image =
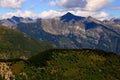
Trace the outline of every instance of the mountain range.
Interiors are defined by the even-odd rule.
[[[39,40],[43,40],[51,42],[55,44],[58,48],[69,49],[76,49],[87,48],[96,49],[100,49],[108,51],[118,53],[116,54],[120,54],[120,19],[118,18],[114,18],[110,20],[106,20],[102,21],[96,19],[90,16],[87,17],[77,16],[69,12],[64,15],[59,17],[55,17],[50,19],[43,19],[39,18],[35,19],[18,17],[14,16],[11,18],[0,20],[0,24],[8,27],[9,28],[16,29],[22,32],[27,35],[31,36],[31,37]]]

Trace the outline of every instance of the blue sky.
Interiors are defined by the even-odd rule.
[[[70,12],[74,14],[79,16],[83,16],[87,17],[88,16],[92,16],[96,18],[101,20],[105,19],[109,19],[113,17],[115,17],[120,18],[120,0],[0,0],[0,19],[7,18],[14,16],[28,17],[37,18],[37,17],[44,18],[52,18],[58,16],[60,16],[68,12]]]

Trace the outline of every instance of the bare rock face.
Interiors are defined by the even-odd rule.
[[[66,37],[69,43],[70,41],[76,46],[73,48],[92,48],[103,49],[108,51],[117,52],[117,54],[120,50],[120,46],[118,46],[120,39],[120,27],[117,20],[117,23],[115,23],[115,20],[111,22],[105,22],[107,23],[105,23],[94,18],[89,16],[88,18],[81,17],[77,16],[73,16],[75,15],[68,13],[64,15],[63,16],[56,20],[55,18],[52,19],[42,20],[42,26],[41,26],[44,31],[54,35],[62,35]],[[111,25],[110,23],[111,23],[113,24]],[[63,43],[58,43],[61,44]]]
[[[114,18],[109,21],[106,21],[104,24],[109,28],[120,34],[120,19],[119,18],[117,19]]]
[[[0,75],[3,79],[8,80],[15,80],[14,77],[15,79],[15,75],[13,75],[13,73],[9,66],[5,63],[0,63]]]

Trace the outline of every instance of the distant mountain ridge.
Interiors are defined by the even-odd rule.
[[[30,18],[26,18],[14,16],[12,18],[4,19],[0,21],[2,24],[2,25],[6,26],[10,28],[16,28],[18,23],[24,22],[25,23],[29,23],[36,22],[32,19]]]
[[[120,28],[119,19],[120,18],[107,21],[101,21],[94,18],[90,16],[88,17],[77,16],[69,12],[64,15],[56,18],[48,19],[28,19],[27,20],[24,17],[22,21],[20,17],[20,22],[16,24],[13,23],[12,28],[15,28],[24,33],[31,36],[32,37],[37,39],[49,41],[55,44],[56,45],[60,48],[75,49],[86,48],[90,48],[101,49],[112,52],[116,52],[116,53],[120,54]],[[6,20],[2,20],[4,21],[1,21],[4,26],[6,24]],[[9,25],[7,26],[11,28]],[[10,21],[7,22],[11,23]]]

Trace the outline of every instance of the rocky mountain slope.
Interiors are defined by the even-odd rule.
[[[105,21],[105,23],[104,21],[105,25],[107,25],[107,27],[115,31],[120,34],[120,18],[116,19],[118,18],[114,18],[109,21]]]
[[[12,18],[4,19],[0,21],[2,25],[7,26],[10,28],[14,28],[18,26],[17,25],[15,25],[21,22],[28,23],[36,22],[30,18],[25,18],[13,16]]]
[[[58,46],[60,48],[78,49],[83,48],[101,49],[112,52],[116,52],[116,53],[120,54],[120,28],[119,19],[115,19],[108,21],[100,21],[90,16],[88,17],[83,17],[74,15],[68,12],[68,13],[60,17],[56,17],[51,19],[41,19],[31,20],[33,21],[28,23],[20,21],[19,23],[16,23],[16,26],[12,26],[22,32],[27,34],[34,38],[42,40],[50,41],[51,42]]]

